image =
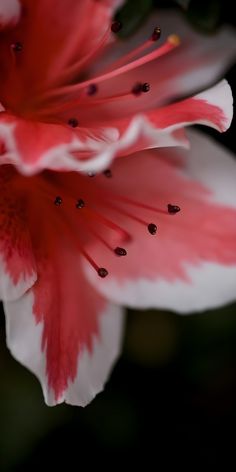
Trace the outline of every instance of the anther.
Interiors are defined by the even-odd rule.
[[[75,118],[70,118],[68,121],[68,125],[72,127],[73,128],[74,128],[78,127],[78,123],[79,124],[77,119]]]
[[[18,41],[14,43],[11,46],[12,50],[16,53],[21,52],[23,48],[23,46],[21,42]]]
[[[157,231],[157,226],[155,224],[151,223],[149,224],[148,225],[148,230],[151,235],[155,235]]]
[[[146,93],[149,92],[150,88],[150,84],[146,82],[147,83],[142,84],[142,92]]]
[[[104,177],[111,178],[112,177],[112,173],[110,169],[107,169],[102,173],[106,176]]]
[[[155,41],[159,40],[161,35],[161,31],[160,27],[155,27],[151,37],[152,40]]]
[[[114,249],[114,253],[118,256],[125,256],[127,255],[127,251],[123,248],[121,247],[117,247]]]
[[[81,209],[84,208],[85,204],[84,200],[82,199],[78,199],[75,206],[76,206],[77,209]]]
[[[150,89],[150,85],[147,81],[146,83],[137,82],[133,87],[131,91],[133,94],[138,96],[139,95],[143,92],[145,93],[149,91]]]
[[[168,37],[168,41],[171,45],[175,46],[175,47],[180,45],[180,37],[178,35],[174,34],[173,34]]]
[[[179,212],[180,211],[180,207],[176,205],[169,204],[167,205],[168,211],[168,213],[171,214],[175,214]]]
[[[98,90],[98,86],[95,84],[89,84],[87,88],[87,95],[92,96],[96,94]]]
[[[54,203],[56,206],[60,206],[62,203],[62,198],[60,196],[56,196],[55,201],[54,199]]]
[[[97,272],[98,274],[101,278],[105,278],[108,274],[108,271],[104,268],[98,268]]]
[[[111,25],[111,31],[114,33],[118,33],[122,28],[122,23],[120,21],[116,20],[117,21],[113,21]]]

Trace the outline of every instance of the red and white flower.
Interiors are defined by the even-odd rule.
[[[115,37],[120,25],[111,19],[114,11],[122,2],[109,0],[50,0],[0,0],[0,185],[0,293],[6,313],[8,346],[15,357],[35,373],[41,381],[46,402],[51,405],[64,401],[73,404],[85,405],[100,391],[119,352],[122,334],[122,304],[134,307],[161,307],[183,312],[201,310],[231,301],[235,296],[236,264],[236,167],[231,155],[197,132],[185,132],[185,127],[197,123],[208,125],[223,132],[229,127],[232,117],[232,97],[229,85],[223,80],[202,93],[202,88],[215,82],[235,53],[232,31],[224,30],[213,38],[203,39],[178,22],[173,14],[159,15],[158,23],[163,25],[164,38],[157,48],[160,32],[153,20],[147,26],[147,39],[144,43],[139,34],[131,41],[130,50]],[[175,34],[181,27],[181,44]]]

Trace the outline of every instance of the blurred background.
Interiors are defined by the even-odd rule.
[[[5,346],[4,315],[0,313],[0,471],[30,471],[48,467],[57,468],[62,466],[80,468],[84,463],[87,467],[94,465],[112,470],[117,467],[126,467],[129,459],[133,468],[141,466],[146,470],[166,470],[169,466],[185,467],[192,471],[205,466],[220,466],[229,471],[235,463],[236,377],[236,304],[216,310],[190,316],[181,316],[165,311],[128,312],[122,356],[114,369],[105,390],[85,409],[63,405],[51,409],[44,405],[40,386],[36,378],[11,357]],[[233,21],[233,7],[230,1],[197,1],[179,0],[175,2],[145,0],[129,1],[119,14],[126,27],[124,34],[129,34],[140,26],[145,17],[156,7],[165,8],[178,4],[194,28],[200,29],[203,34],[210,34],[223,23]],[[230,130],[223,135],[210,132],[227,147],[235,151],[235,121]],[[236,94],[235,67],[226,75]]]

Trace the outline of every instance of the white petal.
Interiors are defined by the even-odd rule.
[[[13,280],[8,273],[5,262],[4,262],[3,258],[0,253],[0,300],[14,300],[18,298],[28,290],[35,282],[37,278],[36,273],[32,270],[32,274],[24,274],[23,272],[15,284]],[[22,266],[23,268],[23,261]]]
[[[188,130],[188,134],[191,145],[191,151],[187,153],[186,170],[189,176],[201,182],[213,192],[211,199],[215,202],[226,205],[230,207],[236,207],[236,163],[235,156],[229,151],[208,136],[195,130]]]
[[[174,153],[175,158],[184,157],[184,168],[176,171],[183,173],[186,177],[202,183],[208,192],[199,196],[204,210],[204,201],[219,205],[219,225],[216,229],[217,234],[211,235],[214,246],[214,237],[223,242],[222,252],[216,262],[212,260],[211,247],[203,259],[201,253],[201,247],[197,248],[195,260],[186,258],[185,249],[191,248],[191,233],[187,233],[182,242],[177,240],[173,225],[173,244],[183,252],[183,261],[184,277],[173,272],[172,280],[162,277],[162,268],[159,264],[159,274],[158,271],[158,259],[156,263],[156,277],[126,278],[116,280],[115,274],[107,278],[104,284],[99,283],[96,285],[100,292],[114,302],[121,302],[125,305],[133,307],[146,308],[156,307],[166,309],[170,309],[181,313],[185,313],[213,308],[234,301],[236,297],[236,272],[235,255],[232,251],[234,242],[236,252],[236,225],[231,214],[230,221],[226,223],[226,228],[222,227],[222,235],[221,230],[220,219],[225,212],[226,207],[236,209],[236,161],[230,153],[211,139],[196,131],[190,131],[188,134],[190,139],[191,147],[190,151],[177,149]],[[224,232],[227,227],[231,247],[224,247]],[[92,271],[87,268],[86,273],[91,282],[95,283]],[[205,231],[207,242],[208,229],[211,233],[211,227],[206,225]],[[227,262],[221,262],[227,254],[233,259],[226,258]],[[164,150],[167,158],[169,150]],[[168,265],[168,252],[165,259]],[[152,256],[155,258],[155,249]]]
[[[176,66],[176,76],[169,77],[169,87],[173,87],[175,94],[181,94],[188,95],[203,89],[216,82],[234,62],[236,57],[236,34],[235,29],[229,26],[221,28],[213,34],[205,34],[199,33],[185,20],[183,15],[171,10],[169,11],[159,11],[156,20],[162,28],[163,34],[163,40],[170,34],[174,33],[179,35],[181,41],[184,46],[190,45],[189,47],[177,48],[175,52],[175,57],[170,58]],[[180,65],[184,66],[182,72]]]
[[[186,266],[186,271],[187,275],[191,281],[190,283],[178,280],[171,282],[164,281],[159,278],[155,280],[140,279],[134,282],[131,281],[120,284],[114,282],[114,280],[106,285],[106,291],[101,286],[100,292],[108,292],[114,303],[121,299],[124,304],[129,307],[142,309],[155,308],[166,309],[175,311],[181,314],[187,314],[191,312],[203,311],[210,308],[215,308],[234,301],[236,297],[236,267],[228,267],[213,263],[203,263],[197,267]]]

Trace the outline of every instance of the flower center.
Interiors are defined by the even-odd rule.
[[[95,180],[91,180],[87,175],[78,175],[78,186],[80,189],[80,195],[76,195],[74,191],[70,192],[69,189],[59,185],[57,176],[52,176],[50,192],[47,191],[46,196],[57,209],[56,217],[72,219],[78,225],[80,237],[78,236],[79,242],[77,246],[80,253],[95,270],[101,278],[105,278],[108,274],[108,270],[104,267],[99,265],[93,258],[88,250],[89,243],[98,241],[108,250],[108,254],[119,257],[128,256],[130,246],[135,238],[136,231],[143,232],[145,242],[145,236],[157,236],[159,229],[159,224],[157,227],[157,221],[152,222],[153,214],[165,216],[174,215],[180,211],[180,207],[169,202],[165,208],[148,205],[145,201],[141,201],[113,192],[112,188],[106,189],[102,184],[102,178],[106,177],[105,173],[98,175],[94,175]],[[53,192],[60,189],[60,195],[54,195]],[[109,171],[109,178],[112,178],[111,171],[107,169],[106,173]],[[80,241],[81,234],[83,236]],[[112,232],[112,239],[110,236]]]
[[[73,128],[83,125],[83,113],[92,107],[95,110],[98,105],[107,105],[130,98],[134,100],[151,90],[151,83],[148,81],[134,83],[129,90],[120,91],[116,93],[116,85],[114,84],[114,93],[111,95],[104,95],[104,91],[107,82],[124,75],[139,68],[152,61],[156,60],[171,51],[179,45],[179,38],[175,35],[169,36],[163,45],[154,49],[156,42],[160,39],[161,31],[159,27],[155,27],[149,38],[145,42],[113,62],[100,73],[91,78],[79,81],[75,81],[75,77],[81,77],[81,70],[86,72],[86,68],[91,65],[94,57],[100,55],[105,46],[108,42],[109,36],[118,33],[123,25],[118,21],[113,21],[110,26],[94,49],[89,52],[86,57],[81,58],[76,62],[62,68],[58,74],[54,75],[53,82],[49,82],[47,87],[42,83],[42,90],[38,92],[35,96],[29,99],[29,104],[26,99],[18,112],[28,118],[32,118],[47,122],[59,122],[62,124],[67,124]],[[11,53],[13,57],[13,67],[17,75],[17,69],[20,65],[22,71],[24,66],[24,45],[20,38],[11,45]],[[104,90],[100,93],[100,87]],[[121,80],[118,84],[122,84]]]

